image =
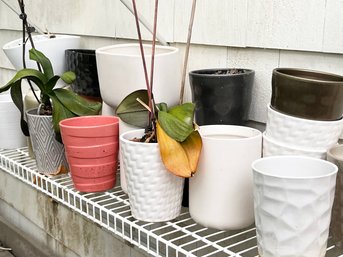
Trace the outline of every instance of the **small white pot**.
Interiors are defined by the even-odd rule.
[[[141,138],[144,133],[144,129],[140,129],[123,133],[120,137],[121,150],[122,159],[125,170],[129,198],[133,217],[140,220],[150,222],[160,222],[170,220],[175,218],[180,214],[183,190],[184,179],[174,175],[165,168],[162,162],[160,155],[159,147],[157,143],[142,143],[130,141],[134,138]]]
[[[206,126],[201,126],[199,131],[202,137],[203,145],[197,172],[190,180],[189,185],[189,208],[190,214],[195,221],[207,227],[225,230],[237,229],[246,227],[250,225],[254,222],[253,203],[253,185],[251,167],[251,163],[255,160],[261,157],[262,137],[261,132],[255,129],[247,127],[228,125],[210,125]]]
[[[146,89],[146,85],[139,44],[117,44],[96,49],[96,56],[98,73],[101,95],[104,102],[102,111],[103,115],[113,115],[116,107],[127,95],[138,89]],[[164,46],[156,46],[155,64],[153,90],[156,102],[166,102],[169,106],[174,105],[178,102],[181,77],[181,66],[178,49],[174,47]],[[144,49],[148,73],[150,78],[151,56],[151,45],[144,45]]]
[[[65,59],[65,49],[71,49],[80,48],[80,36],[60,35],[55,35],[55,38],[49,38],[48,35],[36,35],[32,37],[34,42],[35,48],[40,51],[49,58],[52,64],[55,75],[60,75],[66,70]],[[22,39],[18,39],[8,43],[3,46],[3,50],[8,58],[11,62],[14,67],[17,71],[23,68],[22,53]],[[26,45],[25,59],[27,68],[37,68],[36,62],[29,59],[28,51],[32,48],[29,40]]]
[[[15,105],[12,100],[10,94],[1,94],[0,97],[0,148],[9,149],[17,148],[26,146],[26,138],[23,134],[21,130],[20,123],[20,112]]]
[[[302,257],[324,257],[326,252],[330,221],[331,211],[334,198],[337,170],[337,166],[329,162],[315,158],[299,156],[274,156],[257,160],[252,165],[254,177],[254,195],[255,217],[259,255],[265,257],[287,257],[291,256]]]

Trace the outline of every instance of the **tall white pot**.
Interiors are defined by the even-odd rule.
[[[203,143],[203,147],[199,162],[197,173],[190,179],[189,188],[189,208],[190,214],[195,221],[207,227],[225,230],[238,229],[246,227],[250,225],[254,222],[253,183],[251,167],[252,162],[261,157],[262,136],[261,132],[255,129],[247,127],[228,125],[210,125],[206,126],[201,126],[199,131],[201,135]]]
[[[170,220],[175,218],[180,214],[183,190],[184,179],[174,175],[165,168],[162,162],[160,155],[159,147],[157,143],[143,143],[130,141],[134,138],[141,138],[144,133],[144,129],[130,131],[125,133],[120,136],[121,151],[123,163],[126,171],[126,179],[128,187],[128,194],[131,206],[131,211],[134,218],[144,221],[151,222],[160,222]]]
[[[60,75],[66,70],[65,55],[65,49],[71,49],[80,48],[80,36],[61,35],[57,35],[53,38],[49,38],[48,35],[36,35],[32,37],[36,49],[44,53],[50,60],[52,64],[55,74]],[[8,43],[3,46],[3,50],[10,61],[16,70],[19,70],[23,68],[22,55],[22,39],[18,39]],[[26,45],[25,59],[27,68],[37,68],[36,62],[29,59],[28,51],[32,48],[29,40]]]
[[[12,100],[10,94],[0,95],[0,148],[8,149],[17,148],[21,147],[26,146],[26,139],[21,130],[20,123],[20,112],[15,105]]]
[[[103,101],[102,115],[115,115],[114,110],[125,97],[132,92],[139,89],[146,89],[146,85],[139,44],[119,44],[100,48],[96,50],[96,57],[100,90]],[[154,81],[153,91],[156,102],[165,102],[170,106],[177,104],[179,97],[179,91],[181,79],[181,63],[178,49],[174,47],[164,46],[156,46]],[[148,76],[150,76],[151,55],[151,45],[144,45],[144,50],[146,58],[146,63],[148,71]],[[125,180],[123,165],[120,165],[121,182],[121,186],[124,192],[128,192]],[[139,128],[120,122],[120,133]]]

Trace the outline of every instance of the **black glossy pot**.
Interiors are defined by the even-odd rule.
[[[248,114],[251,102],[252,87],[254,80],[254,71],[246,69],[206,69],[202,70],[196,70],[189,73],[190,84],[192,93],[192,101],[196,104],[195,117],[197,124],[202,125],[218,124],[239,125],[243,125],[248,118]]]
[[[76,74],[76,79],[71,86],[72,90],[80,95],[88,97],[96,97],[94,98],[100,97],[100,93],[98,77],[96,61],[95,50],[81,49],[69,49],[65,51],[65,53],[67,70],[72,71]]]

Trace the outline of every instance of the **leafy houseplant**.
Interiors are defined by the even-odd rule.
[[[5,91],[10,90],[11,95],[14,102],[21,113],[21,126],[23,133],[27,136],[29,136],[27,123],[24,119],[23,101],[22,88],[21,83],[24,78],[34,83],[39,88],[41,93],[40,100],[40,104],[38,111],[40,115],[52,115],[53,121],[53,125],[57,138],[59,134],[59,122],[64,119],[77,116],[98,114],[102,104],[95,102],[90,102],[82,98],[76,94],[66,89],[60,88],[55,88],[57,81],[61,78],[65,83],[70,84],[75,80],[75,74],[72,72],[66,72],[59,76],[54,74],[50,60],[42,53],[33,48],[29,50],[30,59],[39,63],[42,67],[42,71],[31,69],[21,69],[16,74],[7,84],[0,88],[0,93]]]

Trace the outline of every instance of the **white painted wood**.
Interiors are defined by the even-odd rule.
[[[252,93],[252,101],[250,109],[249,118],[256,121],[262,122],[266,122],[267,114],[267,106],[270,102],[271,92],[271,78],[273,69],[278,66],[279,58],[279,50],[250,49],[228,48],[228,67],[245,68],[251,69],[255,70],[255,80]]]
[[[16,14],[12,11],[1,1],[0,2],[0,29],[17,30],[21,30],[22,26],[21,20],[19,18],[17,14]],[[17,0],[7,0],[5,1],[16,10],[19,12],[19,9],[18,5]]]
[[[115,16],[116,29],[116,36],[119,38],[138,39],[135,23],[135,19],[133,14],[118,0],[115,10],[113,10],[113,16]],[[169,42],[173,42],[173,30],[174,8],[174,0],[169,0],[167,1],[159,1],[158,14],[158,24],[157,29],[159,33],[163,36],[163,38]],[[136,1],[137,9],[146,20],[153,24],[154,10],[155,0],[139,0],[141,1]],[[146,40],[152,40],[152,34],[141,24],[142,37]]]
[[[280,62],[279,66],[284,67],[301,68],[327,72],[334,73],[341,75],[343,75],[343,55],[332,54],[318,53],[291,51],[280,51]]]
[[[193,30],[192,42],[201,44],[218,45],[245,46],[247,18],[246,14],[247,8],[247,0],[232,0],[228,1],[218,0],[204,0],[200,1],[197,1],[197,6],[194,23]],[[174,38],[176,42],[186,42],[187,38],[187,33],[192,1],[179,0],[175,0],[175,11]]]
[[[325,21],[325,1],[319,0],[314,0],[310,1],[304,0],[277,0],[250,0],[248,6],[248,18],[247,41],[247,45],[253,47],[258,47],[284,49],[304,50],[313,51],[321,51],[322,49],[324,23]]]
[[[331,0],[326,2],[326,15],[324,31],[323,52],[328,52],[343,53],[343,18],[342,20],[343,14],[343,0]]]

